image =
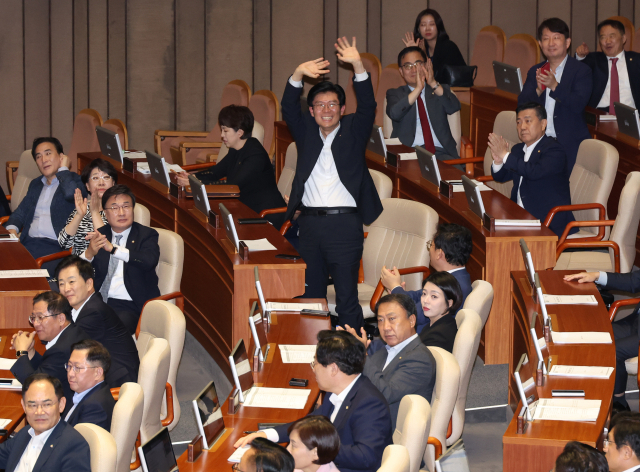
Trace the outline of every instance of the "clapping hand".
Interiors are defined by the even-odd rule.
[[[366,351],[371,343],[371,341],[367,339],[367,335],[363,327],[361,327],[361,336],[358,336],[358,335],[355,329],[346,324],[345,323],[345,328],[343,328],[339,326],[336,327],[336,330],[344,330],[350,333],[351,334],[364,345],[365,349]]]
[[[75,208],[78,215],[82,216],[86,213],[87,205],[87,199],[83,198],[81,190],[79,188],[75,188],[74,197]]]
[[[536,78],[537,84],[539,89],[542,90],[542,85],[543,85],[553,91],[555,91],[555,89],[558,84],[554,74],[549,70],[543,70],[540,68],[536,70]]]
[[[404,290],[404,284],[401,280],[401,278],[398,274],[398,269],[394,266],[392,270],[387,269],[384,265],[381,270],[381,281],[386,290],[390,292],[396,287],[402,286]]]
[[[405,38],[403,39],[402,40],[405,45],[405,47],[410,47],[414,46],[418,47],[422,47],[423,39],[416,40],[414,36],[413,32],[406,32],[405,34]]]
[[[426,63],[422,66],[422,70],[424,75],[425,81],[432,89],[435,89],[437,85],[434,74],[432,61],[428,57]]]
[[[509,152],[509,144],[505,138],[494,133],[490,133],[488,139],[488,145],[491,151],[493,160],[496,165],[502,165],[504,158]]]

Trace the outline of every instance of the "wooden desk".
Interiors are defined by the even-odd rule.
[[[193,199],[178,199],[162,193],[148,183],[153,179],[148,175],[123,171],[116,161],[119,176],[118,183],[128,185],[136,195],[136,200],[150,210],[152,226],[171,230],[182,236],[184,243],[184,267],[180,290],[185,295],[185,315],[188,329],[212,356],[230,379],[228,356],[236,342],[241,338],[249,345],[250,332],[247,320],[249,299],[257,297],[253,268],[257,265],[260,270],[260,281],[266,298],[282,297],[289,299],[304,293],[304,273],[306,265],[302,260],[294,261],[273,257],[279,253],[296,254],[295,250],[272,225],[236,225],[239,239],[255,239],[266,238],[276,247],[275,251],[251,252],[249,260],[244,261],[236,254],[230,252],[230,244],[224,228],[216,229],[200,220],[196,214],[190,210],[194,208]],[[236,199],[210,200],[211,208],[217,208],[222,201],[235,218],[255,218],[259,216]],[[79,153],[78,164],[80,169],[94,158],[107,158],[99,153]]]
[[[539,398],[551,398],[551,389],[584,389],[586,399],[598,399],[602,401],[600,413],[595,423],[585,422],[535,421],[529,424],[524,434],[516,434],[516,415],[512,420],[503,438],[503,468],[504,472],[519,471],[544,471],[553,469],[556,458],[568,441],[576,440],[602,449],[603,431],[610,414],[614,382],[614,372],[609,379],[585,379],[547,376],[544,387],[536,387]],[[511,346],[509,364],[509,398],[512,409],[519,412],[522,406],[519,402],[512,375],[523,352],[528,352],[529,359],[536,359],[532,345],[529,330],[533,312],[540,312],[539,305],[534,303],[526,287],[525,272],[511,272],[513,316],[510,331]],[[598,295],[598,306],[567,306],[553,305],[548,307],[548,312],[557,315],[558,325],[557,331],[595,331],[608,332],[613,336],[608,313],[601,299]],[[549,354],[556,357],[559,365],[615,366],[615,345],[557,345],[550,341],[548,345]],[[540,271],[539,275],[546,292],[560,295],[579,294],[597,295],[595,284],[580,284],[562,281],[563,276],[577,271]]]

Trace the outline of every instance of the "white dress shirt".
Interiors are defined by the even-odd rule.
[[[82,400],[85,396],[102,383],[104,382],[102,380],[92,387],[80,393],[74,393],[73,398],[73,405],[71,409],[69,411],[65,418],[65,421],[68,421],[69,419],[76,407]]]
[[[19,462],[13,472],[32,472],[35,465],[44,446],[50,435],[60,421],[53,427],[46,431],[36,435],[34,430],[30,426],[28,432],[32,437],[24,451]]]
[[[554,114],[556,101],[550,95],[551,90],[547,86],[544,93],[546,93],[545,107],[547,114],[547,122],[546,135],[553,137],[557,137],[554,124]],[[568,54],[561,63],[556,69],[554,75],[559,85],[561,80],[564,69],[566,65]]]
[[[85,305],[93,295],[93,292],[83,303],[78,309],[72,308],[72,312],[71,312],[74,323],[76,322],[79,314]]]
[[[543,138],[541,137],[534,143],[530,146],[524,145],[524,161],[528,162],[533,151],[539,142]],[[494,172],[498,172],[506,162],[508,157],[511,156],[509,152],[504,158],[502,164],[498,164],[492,163],[492,168]],[[524,208],[521,198],[520,193],[520,187],[522,183],[523,177],[524,176],[520,176],[520,180],[517,195],[517,204],[523,208]]]
[[[62,329],[58,335],[54,337],[51,341],[47,342],[46,347],[45,345],[45,350],[48,350],[54,346],[59,338],[63,331],[67,329],[70,324],[69,324]]]
[[[420,146],[424,146],[424,137],[422,127],[418,110],[418,105],[417,100],[414,104],[416,111],[416,131],[414,141],[412,147]],[[434,146],[442,148],[442,146],[435,133],[433,130],[432,120],[430,118],[428,110],[426,106],[425,91],[424,87],[420,95],[420,98],[425,106],[425,110],[429,123],[431,129]],[[415,87],[408,85],[408,86],[412,92]]]
[[[621,103],[636,108],[630,85],[630,80],[627,67],[625,55],[625,51],[624,50],[614,58],[618,58],[616,65],[618,71],[619,83],[619,98]],[[608,108],[610,104],[610,98],[612,58],[607,56],[608,68],[608,80],[602,96],[597,106],[599,108]],[[581,60],[585,58],[576,54],[576,59]]]
[[[416,332],[415,334],[397,345],[392,347],[388,345],[384,345],[387,351],[387,358],[384,365],[382,370],[384,370],[388,365],[397,355],[400,352],[411,342],[419,335]]]

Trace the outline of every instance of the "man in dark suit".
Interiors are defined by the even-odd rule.
[[[111,356],[104,346],[96,341],[89,339],[73,344],[70,359],[66,365],[68,379],[71,389],[75,392],[73,396],[73,403],[65,417],[65,421],[72,426],[81,423],[91,423],[99,426],[106,430],[110,431],[113,410],[115,402],[109,386],[105,381],[105,374],[109,371],[111,363]]]
[[[535,102],[520,104],[516,110],[518,135],[522,142],[517,144],[509,152],[509,143],[501,136],[489,133],[489,147],[493,157],[492,174],[495,181],[502,182],[513,180],[511,199],[541,221],[545,219],[550,210],[556,206],[571,204],[569,181],[569,172],[565,151],[554,139],[544,134],[548,123],[545,108]],[[573,212],[559,212],[552,221],[550,229],[560,237],[569,221],[574,221]],[[569,234],[577,232],[579,228],[573,228]]]
[[[603,447],[610,472],[636,472],[640,471],[640,423],[637,418],[625,418],[621,421],[618,421],[609,431]]]
[[[72,307],[72,317],[75,324],[81,328],[91,339],[99,342],[110,353],[111,367],[104,371],[106,383],[112,388],[120,387],[124,382],[137,382],[138,377],[139,357],[135,342],[129,332],[113,309],[103,301],[101,295],[95,294],[93,266],[89,262],[74,255],[63,259],[57,267],[60,292],[66,297]]]
[[[328,277],[332,276],[336,293],[336,308],[340,325],[362,326],[364,321],[357,290],[359,266],[363,250],[363,224],[370,224],[382,213],[382,205],[365,162],[365,150],[374,123],[376,105],[371,80],[365,70],[355,45],[350,45],[346,38],[341,38],[336,45],[339,60],[352,64],[355,72],[354,87],[358,103],[355,114],[342,117],[345,106],[345,95],[342,87],[327,81],[320,82],[308,91],[309,115],[302,115],[300,97],[303,90],[302,80],[304,76],[315,78],[330,71],[324,69],[330,62],[319,59],[300,64],[287,83],[282,100],[283,117],[297,145],[298,159],[285,219],[297,219],[299,226],[299,251],[307,265],[305,275],[306,289],[304,297],[326,298]]]
[[[35,331],[30,333],[20,331],[12,337],[12,346],[16,352],[17,360],[11,368],[11,371],[18,381],[24,384],[26,378],[35,373],[45,373],[60,380],[62,384],[67,406],[71,404],[73,393],[67,379],[67,375],[64,365],[68,361],[73,344],[87,338],[87,334],[72,322],[71,307],[65,297],[56,292],[48,291],[35,296],[33,300],[33,312],[29,319],[30,323],[34,326]],[[44,355],[35,351],[35,337],[36,333],[41,342],[46,343]]]
[[[459,100],[451,91],[449,85],[442,85],[435,81],[432,62],[421,48],[414,46],[403,49],[398,56],[399,72],[407,84],[396,89],[389,89],[386,94],[387,102],[386,112],[393,124],[392,138],[399,138],[403,145],[412,147],[421,146],[441,159],[449,159],[457,157],[456,143],[449,126],[447,116],[459,111],[461,106]]]
[[[547,135],[556,138],[565,151],[567,156],[568,174],[572,171],[580,144],[585,139],[589,139],[590,135],[582,113],[588,102],[592,89],[592,76],[590,68],[566,54],[571,42],[569,29],[565,22],[557,18],[551,18],[542,22],[538,28],[538,42],[547,61],[533,66],[529,71],[522,91],[518,97],[518,105],[534,101],[545,107],[548,118]]]
[[[96,232],[90,234],[91,241],[89,247],[80,257],[91,262],[95,271],[94,285],[105,302],[114,309],[131,335],[135,332],[143,306],[150,299],[160,296],[156,271],[160,253],[158,242],[159,235],[154,229],[143,226],[133,221],[135,197],[132,191],[125,185],[114,185],[103,194],[102,203],[105,210],[108,223]]]
[[[322,405],[309,415],[321,415],[329,418],[338,432],[340,439],[340,450],[333,462],[341,472],[376,471],[380,466],[384,448],[392,442],[392,433],[390,413],[386,399],[367,377],[361,375],[365,364],[365,349],[363,343],[347,331],[324,331],[318,332],[318,341],[315,359],[312,365],[319,388],[326,392]],[[251,434],[237,441],[234,447],[240,447],[248,444],[257,437],[264,437],[276,443],[289,442],[288,428],[292,424],[287,424]]]
[[[592,68],[593,88],[588,105],[608,112],[608,114],[616,114],[613,105],[616,101],[635,108],[640,102],[640,53],[623,50],[627,39],[624,25],[618,20],[607,19],[601,22],[598,26],[599,43],[603,52],[590,52],[585,42],[576,49],[576,58]]]
[[[61,382],[57,378],[41,373],[29,376],[23,383],[21,403],[30,427],[23,428],[13,437],[0,444],[0,468],[8,472],[20,471],[48,472],[70,471],[91,472],[89,445],[80,433],[61,419],[61,413],[65,410],[66,403]]]
[[[66,220],[75,207],[74,191],[79,188],[84,196],[88,193],[79,175],[70,171],[70,160],[63,152],[63,148],[58,139],[51,137],[44,137],[33,140],[32,155],[43,177],[32,179],[26,195],[18,207],[11,215],[5,226],[10,232],[16,234],[21,231],[20,240],[35,259],[40,257],[62,251],[58,242],[58,235],[65,225]],[[42,265],[52,276],[56,265],[55,261]]]
[[[468,228],[454,224],[440,224],[432,240],[427,242],[430,258],[430,266],[438,272],[443,271],[451,273],[459,283],[463,296],[460,306],[463,306],[467,296],[471,293],[471,278],[465,266],[470,256],[472,249],[472,235]],[[419,334],[425,326],[429,326],[430,320],[424,314],[421,303],[422,289],[407,292],[396,267],[390,270],[383,266],[381,273],[381,280],[384,286],[391,294],[408,294],[416,305],[416,330]]]

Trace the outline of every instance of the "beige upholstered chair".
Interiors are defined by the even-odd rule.
[[[376,111],[375,124],[384,128],[384,119],[386,116],[386,96],[387,90],[397,88],[405,85],[405,83],[399,72],[399,67],[395,62],[385,67],[381,72],[375,97],[377,105]],[[384,134],[385,138],[389,138],[391,135]]]
[[[288,147],[286,152],[284,165],[277,183],[278,189],[283,196],[289,196],[296,170],[297,162],[297,148],[295,142],[292,142]]]
[[[365,319],[372,317],[373,313],[369,305],[374,291],[378,283],[382,266],[402,268],[412,266],[429,266],[429,253],[426,247],[426,242],[431,239],[435,232],[438,221],[438,215],[433,209],[421,203],[404,199],[389,198],[382,201],[383,213],[369,226],[368,235],[365,241],[363,255],[364,282],[358,285],[358,295]],[[421,288],[421,274],[416,274],[405,276],[407,290],[417,290]],[[335,312],[336,298],[334,286],[328,286],[327,299],[330,311]]]
[[[161,413],[164,402],[163,400],[169,373],[171,357],[170,346],[167,340],[160,338],[155,338],[150,340],[147,346],[147,350],[141,358],[138,379],[138,383],[142,388],[144,395],[142,422],[140,427],[141,443],[145,443],[162,428],[161,419]]]
[[[633,35],[634,41],[633,39],[633,43],[632,50],[636,52],[640,52],[640,28],[638,28]],[[632,35],[627,35],[627,39],[628,38]]]
[[[458,364],[460,369],[460,380],[456,399],[452,416],[452,433],[446,440],[446,446],[450,446],[461,437],[464,425],[466,400],[469,383],[474,363],[476,359],[483,323],[481,318],[474,310],[468,309],[463,309],[458,311],[455,318],[458,329],[455,339],[452,353]]]
[[[161,295],[165,295],[180,291],[180,285],[183,271],[184,255],[184,242],[182,237],[175,232],[160,228],[154,228],[159,234],[159,238],[158,242],[160,249],[160,258],[156,270],[159,280],[158,285]]]
[[[117,451],[116,442],[113,436],[107,431],[101,427],[94,424],[84,423],[75,425],[75,429],[82,435],[89,445],[90,449],[90,466],[92,472],[116,472],[116,467]]]
[[[506,46],[506,37],[503,30],[497,26],[491,26],[483,27],[476,37],[472,54],[470,64],[478,66],[477,76],[474,82],[474,86],[496,86],[495,78],[492,65],[493,61],[503,62],[505,48]]]
[[[382,69],[380,61],[374,54],[368,53],[360,53],[361,58],[366,71],[369,75],[371,79],[374,95],[375,97],[378,86]],[[355,113],[357,106],[357,101],[353,84],[354,73],[351,72],[348,84],[345,88],[345,110],[344,114],[348,114]]]
[[[173,393],[173,405],[174,419],[168,426],[169,430],[173,429],[180,419],[181,411],[176,392],[176,384],[177,372],[183,350],[186,327],[185,317],[180,309],[167,301],[159,300],[152,300],[145,305],[141,315],[140,328],[137,340],[137,348],[141,359],[149,349],[149,345],[153,339],[160,338],[167,340],[170,346],[171,352],[170,364],[167,382],[171,385]],[[162,418],[166,417],[165,401],[162,405]]]
[[[418,395],[405,395],[401,401],[398,413],[396,427],[393,433],[393,444],[405,446],[409,452],[410,462],[410,472],[418,472],[420,467],[427,443],[431,420],[431,409],[428,401],[424,398]]]
[[[150,212],[148,208],[140,203],[136,203],[134,210],[134,221],[144,226],[150,226]]]
[[[8,182],[13,182],[11,193],[10,207],[12,211],[15,211],[24,197],[26,196],[29,185],[32,180],[42,175],[31,153],[31,149],[26,149],[21,155],[17,167],[17,172],[15,180],[9,180],[9,174],[7,178]]]
[[[502,111],[495,118],[493,132],[504,137],[509,143],[511,147],[516,144],[521,142],[518,136],[516,124],[516,115],[515,111]],[[485,184],[498,191],[510,199],[513,185],[511,181],[504,183],[495,182],[492,179]],[[483,166],[485,176],[491,177],[491,165],[493,161],[490,150],[488,147],[485,153]]]
[[[639,200],[640,186],[640,172],[630,172],[627,177],[621,193],[617,216],[615,221],[608,220],[597,222],[593,222],[594,226],[613,225],[609,241],[601,241],[589,242],[593,249],[609,248],[609,252],[600,252],[592,250],[569,252],[562,252],[568,248],[577,247],[577,243],[561,238],[558,244],[556,270],[581,270],[617,272],[625,273],[631,271],[635,257],[636,251],[635,245],[640,217],[640,204]],[[580,224],[585,224],[585,222],[572,222],[567,225],[567,229]],[[616,263],[616,254],[619,254],[619,263]]]
[[[253,94],[249,102],[249,107],[253,113],[255,121],[259,122],[264,127],[264,140],[261,142],[272,160],[275,153],[275,122],[280,120],[280,106],[279,101],[273,92],[269,90],[259,90]]]
[[[432,398],[431,404],[431,422],[428,437],[437,439],[442,446],[442,453],[446,452],[446,438],[448,426],[453,412],[459,387],[460,375],[460,368],[455,358],[452,354],[441,348],[435,347],[428,347],[436,361],[436,380]],[[428,443],[424,456],[424,460],[428,470],[433,471],[436,458],[434,445]]]
[[[519,68],[524,86],[524,81],[530,68],[540,62],[540,50],[537,42],[535,38],[528,34],[516,34],[507,39],[503,60],[502,62]]]
[[[463,309],[470,309],[476,312],[481,317],[482,325],[484,327],[491,309],[494,293],[492,285],[488,282],[481,280],[477,280],[472,283],[472,291],[467,297],[463,306]]]
[[[118,134],[120,143],[124,150],[128,150],[128,132],[125,124],[121,120],[116,118],[113,118],[108,120],[103,123],[103,127],[108,129]]]
[[[96,126],[102,126],[103,122],[102,118],[99,113],[95,110],[88,108],[80,111],[75,118],[71,145],[67,154],[70,159],[72,165],[77,169],[77,154],[84,152],[99,152],[100,150],[96,132]]]
[[[136,439],[140,429],[143,413],[144,396],[142,387],[137,383],[130,382],[122,385],[119,391],[119,398],[114,407],[110,432],[117,444],[117,461],[116,472],[128,472],[131,468],[132,457],[134,454]]]
[[[392,192],[393,188],[393,184],[390,178],[385,174],[381,172],[369,169],[370,174],[372,178],[380,199],[383,200],[391,197]]]
[[[461,141],[462,137],[461,118],[461,113],[459,109],[458,111],[450,115],[447,115],[448,122],[451,133],[456,143],[457,156],[449,156],[452,158],[456,158],[460,156]],[[451,92],[455,95],[455,92]]]
[[[389,139],[391,137],[393,130],[393,123],[389,116],[388,116],[386,112],[387,104],[387,100],[385,95],[384,101],[383,126],[383,135],[385,139]]]
[[[408,450],[404,446],[392,444],[385,447],[382,458],[381,466],[376,472],[410,472],[410,458]]]

